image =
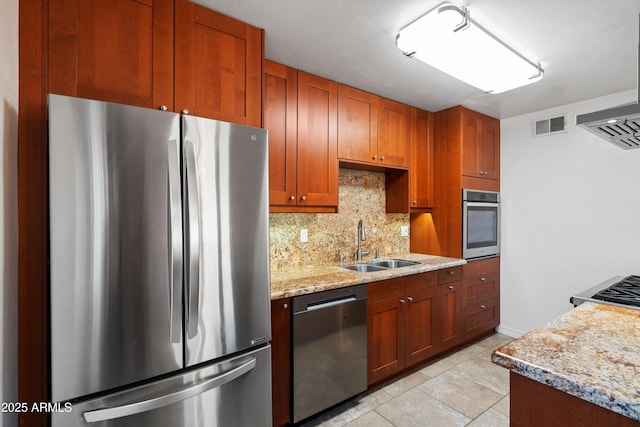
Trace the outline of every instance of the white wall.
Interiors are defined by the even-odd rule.
[[[0,384],[0,402],[17,402],[18,342],[17,302],[18,250],[17,175],[18,81],[18,0],[1,0],[0,5],[0,56],[2,64],[0,68],[0,197],[1,204],[0,211],[0,316],[2,327],[0,331]],[[0,425],[7,427],[18,425],[15,414],[2,413],[0,417]]]
[[[516,336],[543,325],[560,314],[571,309],[569,297],[616,275],[640,274],[640,149],[625,151],[575,125],[575,115],[636,101],[637,91],[629,91],[508,119],[501,120],[501,185],[502,207],[501,306],[501,332]],[[567,113],[568,132],[534,139],[532,121]]]

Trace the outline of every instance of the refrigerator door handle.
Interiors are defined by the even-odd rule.
[[[195,149],[193,143],[189,141],[185,141],[185,148],[187,200],[187,217],[188,221],[187,234],[187,254],[188,258],[187,281],[187,325],[186,325],[188,337],[193,338],[197,334],[199,301],[199,273],[200,267],[199,263],[200,255],[200,211],[198,195],[198,183],[196,167]]]
[[[256,367],[256,358],[252,359],[237,367],[223,373],[207,379],[186,388],[164,395],[115,407],[99,409],[85,412],[83,415],[86,422],[91,423],[115,419],[156,409],[172,404],[203,393],[214,388],[219,387],[232,381],[246,374]]]
[[[182,336],[182,304],[181,297],[183,268],[182,249],[182,242],[183,238],[182,231],[180,171],[179,160],[179,148],[176,140],[170,140],[168,146],[168,195],[169,237],[169,295],[170,341],[174,343],[180,343]]]

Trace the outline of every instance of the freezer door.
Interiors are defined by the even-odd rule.
[[[59,401],[86,395],[174,371],[183,368],[182,306],[182,221],[180,165],[180,123],[178,114],[57,95],[49,95],[50,270],[51,361],[52,399]]]
[[[183,116],[183,172],[185,203],[185,294],[186,362],[188,366],[216,358],[270,341],[270,302],[268,222],[268,151],[266,130],[188,116]]]
[[[52,415],[52,427],[138,427],[142,426],[191,427],[224,427],[231,426],[244,427],[271,426],[271,383],[270,372],[271,366],[270,349],[268,345],[228,360],[132,389],[73,405],[61,403]]]

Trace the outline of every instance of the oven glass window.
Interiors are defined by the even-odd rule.
[[[498,235],[497,225],[498,219],[497,209],[493,207],[468,207],[467,220],[467,248],[476,248],[497,245]]]

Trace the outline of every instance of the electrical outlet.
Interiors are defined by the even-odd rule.
[[[308,241],[308,229],[301,229],[300,236],[300,242],[303,243],[307,243]]]
[[[409,227],[407,226],[401,226],[401,236],[404,237],[408,237],[409,235]]]

